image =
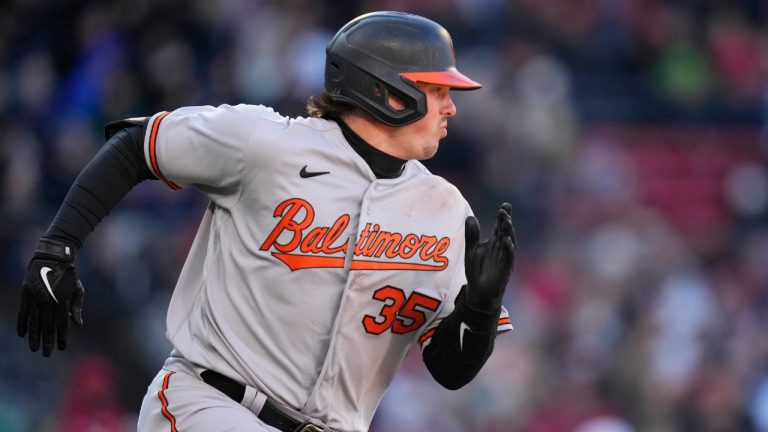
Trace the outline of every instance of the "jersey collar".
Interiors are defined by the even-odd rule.
[[[335,119],[340,127],[345,138],[352,148],[364,159],[378,179],[390,179],[399,177],[403,172],[407,161],[390,155],[379,150],[369,144],[352,130],[348,125],[340,119]]]

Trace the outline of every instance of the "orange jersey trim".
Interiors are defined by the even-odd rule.
[[[169,186],[173,190],[179,190],[182,188],[164,177],[160,170],[156,154],[157,140],[157,136],[160,124],[165,117],[171,113],[169,112],[164,112],[155,119],[151,129],[149,145],[149,153],[151,165],[155,175]]]
[[[419,342],[419,343],[422,347],[424,343],[433,336],[436,330],[436,328],[432,328],[426,332],[420,337]]]
[[[178,432],[176,425],[176,418],[172,415],[168,409],[168,401],[165,395],[165,391],[168,389],[170,377],[176,372],[171,371],[165,375],[162,388],[157,393],[158,396],[161,402],[161,411],[163,415],[167,418],[170,424],[171,428],[171,432]]]
[[[419,339],[419,343],[422,347],[425,342],[433,336],[436,330],[436,327],[429,330],[422,335]],[[499,318],[497,326],[511,325],[511,320],[509,317]]]

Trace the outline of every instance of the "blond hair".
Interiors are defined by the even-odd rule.
[[[332,99],[329,93],[325,91],[318,96],[313,96],[308,99],[306,106],[306,111],[310,117],[330,119],[338,119],[344,114],[357,108],[349,103]]]

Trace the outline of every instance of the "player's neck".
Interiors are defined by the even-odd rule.
[[[390,156],[403,160],[408,159],[399,154],[402,152],[401,146],[398,145],[391,127],[381,123],[368,114],[358,110],[343,114],[342,119],[350,129],[372,147]]]
[[[345,120],[339,120],[338,123],[346,140],[359,156],[363,158],[377,178],[398,178],[402,173],[407,161],[393,156],[384,152],[378,148],[372,145],[355,131],[351,127]]]

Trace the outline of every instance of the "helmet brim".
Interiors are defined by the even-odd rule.
[[[415,83],[421,82],[429,84],[444,85],[456,90],[473,90],[481,88],[481,84],[471,79],[452,67],[451,69],[443,71],[427,72],[404,72],[399,75]]]

